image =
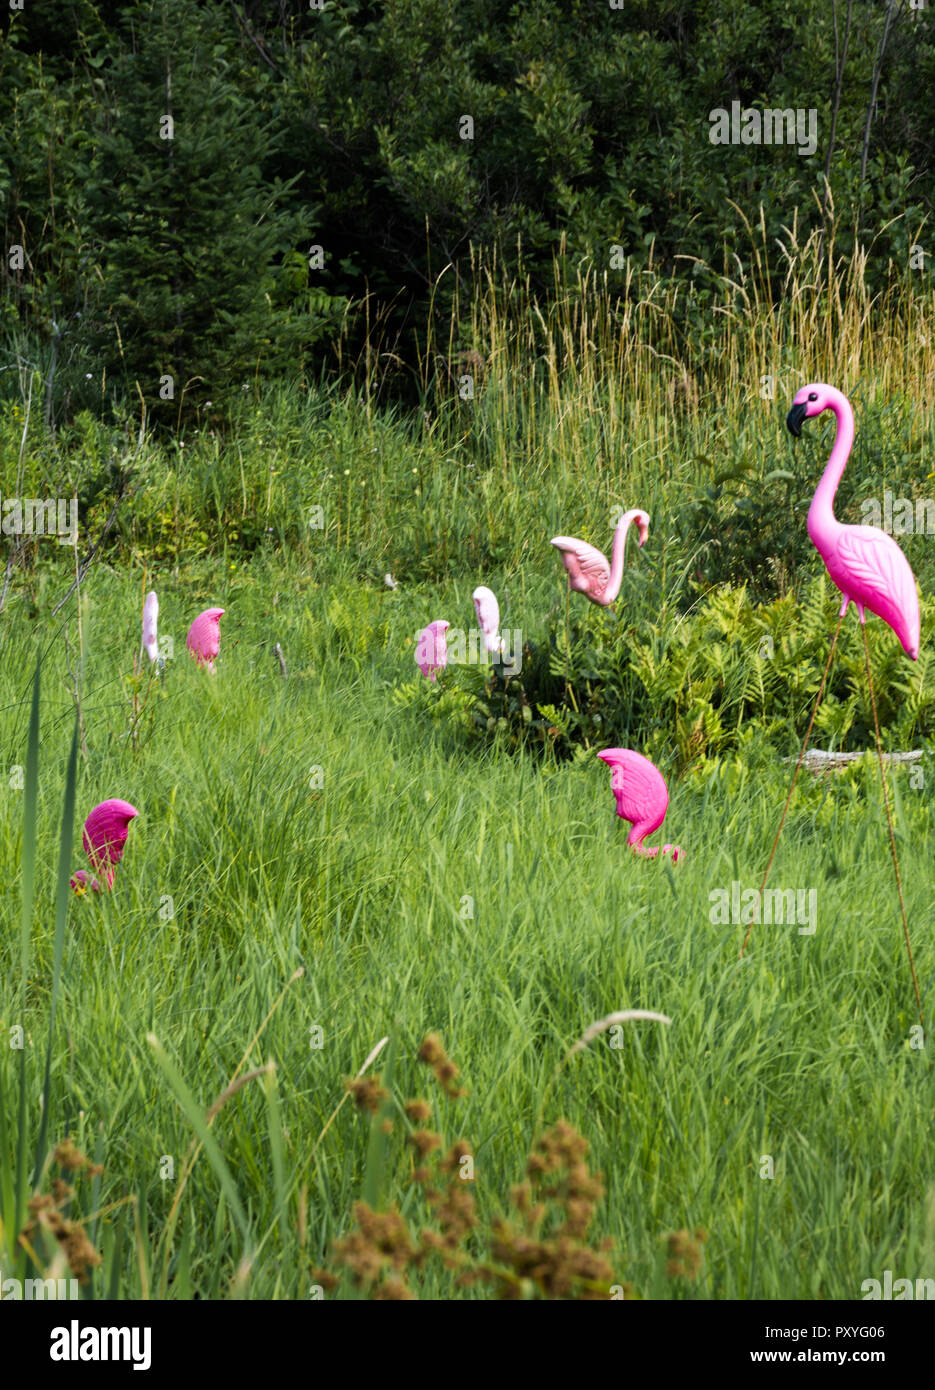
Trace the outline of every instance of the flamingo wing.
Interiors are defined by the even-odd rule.
[[[560,550],[563,563],[572,581],[576,579],[583,580],[589,588],[603,589],[609,581],[610,573],[610,565],[604,554],[592,545],[574,538],[560,536],[552,539],[550,543]]]
[[[834,554],[834,565],[828,567],[833,579],[847,596],[868,608],[891,626],[907,652],[915,658],[918,654],[920,630],[920,609],[915,577],[907,559],[895,540],[877,527],[850,525],[841,528]]]

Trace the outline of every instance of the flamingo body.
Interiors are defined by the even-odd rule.
[[[209,671],[214,672],[214,662],[218,655],[220,641],[219,620],[226,610],[219,608],[209,608],[197,616],[190,626],[187,636],[187,645],[188,649],[199,665],[205,666]]]
[[[874,613],[891,627],[907,654],[916,661],[920,644],[920,605],[914,573],[896,541],[879,527],[842,524],[833,515],[833,500],[851,450],[854,434],[853,411],[847,398],[837,388],[816,382],[801,388],[786,419],[789,430],[797,437],[803,420],[830,408],[835,415],[837,423],[834,446],[807,515],[809,536],[823,558],[829,575],[842,594],[841,617],[851,601],[856,604],[861,623],[865,622],[865,608]]]
[[[624,749],[608,749],[597,754],[612,770],[611,787],[615,797],[618,816],[632,823],[627,842],[635,852],[654,858],[660,852],[658,847],[643,847],[643,841],[663,824],[668,805],[668,789],[663,776],[651,761],[635,751]],[[673,863],[682,853],[680,846],[665,844],[662,848],[663,854],[671,852]]]
[[[429,624],[417,634],[415,660],[424,677],[432,681],[437,681],[436,672],[447,665],[447,648],[446,633],[450,625],[446,620],[436,620]]]
[[[596,547],[575,538],[560,536],[553,538],[550,543],[558,549],[569,577],[569,586],[572,591],[582,593],[592,602],[601,606],[609,606],[618,597],[622,580],[626,533],[633,522],[637,523],[639,530],[638,544],[642,547],[647,537],[650,517],[641,509],[633,509],[623,515],[615,529],[611,562]]]

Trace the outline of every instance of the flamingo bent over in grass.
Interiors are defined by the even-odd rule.
[[[831,507],[852,447],[854,436],[854,416],[849,402],[840,390],[820,382],[804,386],[796,395],[787,417],[787,427],[796,438],[800,435],[802,421],[829,409],[834,413],[837,424],[833,448],[808,512],[808,534],[825,562],[829,574],[844,598],[839,614],[842,618],[852,600],[856,605],[861,624],[865,624],[865,607],[883,619],[893,630],[909,657],[918,659],[920,636],[920,608],[915,579],[910,565],[896,541],[879,527],[838,523]]]
[[[219,619],[226,611],[220,608],[210,608],[197,616],[190,626],[187,637],[187,647],[198,663],[214,674],[214,662],[219,653],[220,634],[219,629]]]
[[[618,815],[632,823],[627,842],[637,853],[650,857],[658,855],[659,847],[643,847],[643,841],[663,824],[668,804],[668,789],[663,776],[649,759],[631,750],[612,748],[597,754],[612,770],[611,785],[616,801]],[[663,856],[671,851],[673,863],[684,853],[678,845],[664,844],[662,848]]]
[[[647,537],[650,518],[644,510],[632,509],[622,516],[614,532],[611,564],[596,547],[577,539],[564,536],[554,537],[550,543],[561,552],[562,561],[568,573],[570,590],[584,594],[590,601],[602,606],[609,606],[618,597],[622,581],[626,535],[631,523],[636,522],[639,529],[638,545],[643,546]]]
[[[83,832],[83,845],[93,869],[102,875],[109,891],[113,886],[116,866],[122,858],[128,835],[129,822],[139,814],[131,804],[119,799],[110,799],[97,805],[86,819]],[[90,887],[95,892],[104,891],[96,878],[90,878],[86,871],[78,870],[70,881],[70,886],[81,895]]]
[[[416,639],[415,660],[422,674],[431,681],[437,681],[436,672],[447,665],[447,643],[445,635],[451,624],[444,620],[435,620],[420,631]]]

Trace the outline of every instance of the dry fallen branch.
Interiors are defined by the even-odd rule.
[[[873,757],[873,750],[866,750],[859,752],[842,752],[827,750],[811,749],[805,754],[803,765],[808,771],[817,774],[833,771],[842,771],[849,765],[865,757]],[[923,756],[923,749],[909,751],[886,753],[882,755],[885,763],[894,764],[905,764],[920,760]],[[794,758],[788,757],[781,760],[785,763],[795,762]]]

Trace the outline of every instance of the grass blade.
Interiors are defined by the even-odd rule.
[[[33,1186],[38,1182],[45,1156],[51,1106],[50,1079],[53,1040],[64,950],[65,931],[69,902],[74,817],[76,797],[78,734],[78,720],[76,715],[67,769],[60,840],[58,874],[56,889],[56,908],[52,982],[50,1002],[49,1027],[39,1133],[36,1149],[33,1173]]]
[[[38,788],[39,709],[40,699],[40,657],[37,657],[33,686],[26,759],[24,794],[24,812],[21,869],[21,981],[24,1006],[29,963],[31,928],[34,898]]]
[[[220,1183],[245,1244],[251,1243],[249,1222],[242,1206],[232,1174],[198,1104],[175,1065],[155,1036],[150,1032],[147,1037],[157,1062],[186,1118],[200,1141]]]

